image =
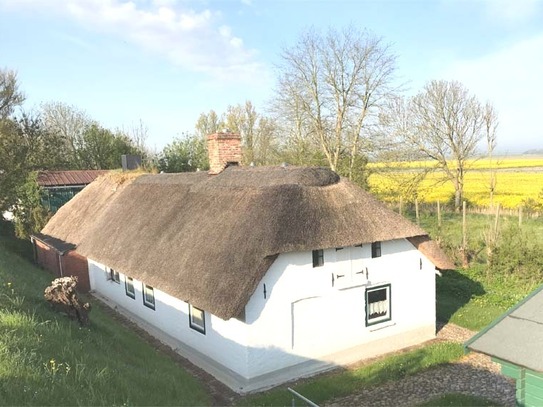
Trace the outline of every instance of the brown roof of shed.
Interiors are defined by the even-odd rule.
[[[107,265],[225,319],[241,315],[252,293],[277,255],[286,252],[338,247],[402,238],[422,236],[419,245],[424,254],[424,248],[431,248],[427,255],[439,268],[449,268],[450,262],[443,262],[445,255],[434,257],[435,252],[442,254],[437,246],[424,244],[428,239],[425,231],[389,209],[370,194],[325,168],[277,167],[246,168],[231,167],[213,177],[204,172],[194,173],[143,175],[118,183],[112,173],[91,184],[58,211],[43,230],[43,234],[76,244],[78,253]]]
[[[107,170],[69,170],[65,171],[42,171],[38,173],[37,182],[39,186],[44,187],[67,186],[84,185],[88,185],[98,177],[108,172]]]

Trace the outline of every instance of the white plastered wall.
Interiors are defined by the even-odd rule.
[[[363,344],[426,327],[426,340],[433,336],[435,321],[435,267],[405,239],[400,239],[381,243],[382,257],[371,259],[371,245],[341,249],[328,249],[324,251],[324,266],[312,268],[312,252],[281,254],[261,281],[246,308],[246,319],[249,329],[249,341],[248,368],[251,378],[285,367],[311,360],[326,360],[326,356]],[[391,320],[366,327],[365,292],[367,287],[374,287],[390,283],[391,289]],[[264,283],[266,287],[266,298],[264,298]]]
[[[191,328],[189,324],[189,304],[154,288],[155,302],[154,311],[143,304],[142,283],[134,278],[135,300],[126,295],[125,286],[126,275],[120,271],[120,283],[108,280],[105,266],[89,259],[89,271],[92,290],[106,299],[128,311],[128,316],[137,318],[165,333],[170,337],[179,341],[198,351],[222,365],[227,367],[242,376],[247,377],[247,360],[246,333],[247,325],[236,319],[225,321],[207,312],[205,314],[205,322],[206,330],[205,335]],[[172,341],[169,345],[176,345]]]
[[[284,253],[278,257],[257,287],[246,307],[246,319],[244,323],[236,319],[225,321],[206,312],[206,334],[204,335],[189,327],[188,304],[156,289],[154,290],[156,305],[154,311],[143,305],[142,282],[134,279],[135,300],[125,294],[125,276],[120,269],[120,284],[107,279],[105,266],[89,259],[89,270],[92,290],[167,335],[208,357],[240,376],[237,381],[268,375],[278,370],[312,361],[327,361],[327,356],[367,343],[374,343],[425,327],[423,337],[414,338],[419,342],[433,337],[435,322],[435,267],[405,239],[382,242],[382,257],[371,259],[371,245],[324,250],[324,266],[312,267],[312,252]],[[391,284],[391,320],[367,328],[365,318],[365,289],[384,284]],[[387,346],[375,347],[378,353],[393,349]],[[283,380],[297,373],[293,370],[282,375]],[[243,388],[232,383],[226,383],[239,392]],[[369,350],[368,356],[377,356]],[[210,372],[222,380],[214,371]]]

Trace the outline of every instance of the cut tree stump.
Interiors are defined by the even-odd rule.
[[[89,313],[92,306],[88,303],[83,303],[79,298],[76,291],[77,277],[73,276],[68,277],[64,277],[53,280],[50,286],[45,289],[44,294],[45,299],[59,312],[65,313],[70,319],[77,319],[81,325],[88,325],[89,321]]]

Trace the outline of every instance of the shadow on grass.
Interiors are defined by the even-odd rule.
[[[33,257],[32,244],[29,239],[27,240],[19,239],[15,236],[15,232],[13,223],[2,219],[0,215],[0,247],[13,253],[29,261],[33,261]]]
[[[487,294],[482,284],[457,271],[451,270],[443,273],[443,277],[438,277],[436,281],[437,307],[437,318],[439,322],[448,323],[453,315],[460,309],[466,305],[474,297]]]

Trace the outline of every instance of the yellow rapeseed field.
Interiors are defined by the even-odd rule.
[[[414,169],[432,166],[432,162],[412,162],[394,166],[395,170],[381,171],[383,164],[371,164],[370,168],[375,172],[369,178],[369,183],[371,190],[385,200],[391,202],[398,202],[400,196],[407,201],[412,201],[417,197],[420,202],[433,203],[439,201],[444,203],[450,200],[454,193],[452,182],[444,180],[444,174],[440,171],[430,173],[413,189],[407,188],[408,181],[414,177],[416,173]],[[506,208],[515,208],[531,200],[538,200],[543,189],[543,159],[539,157],[516,157],[512,158],[497,159],[497,163],[491,164],[497,169],[496,176],[496,185],[494,195],[494,204],[499,203]],[[468,201],[477,206],[490,206],[490,174],[488,160],[480,160],[471,163],[470,171],[466,172],[464,192],[465,197]]]

